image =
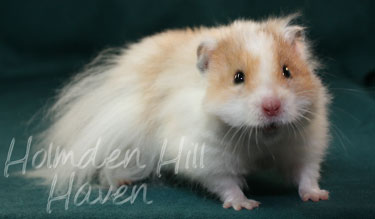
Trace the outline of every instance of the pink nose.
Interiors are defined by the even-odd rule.
[[[266,97],[268,98],[264,98],[262,102],[262,107],[263,111],[266,115],[271,117],[273,116],[277,116],[280,112],[281,105],[281,101],[278,98],[274,97]]]

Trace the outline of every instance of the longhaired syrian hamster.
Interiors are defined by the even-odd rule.
[[[246,187],[245,176],[268,167],[274,167],[297,186],[301,200],[328,200],[328,192],[319,188],[320,166],[328,145],[328,131],[327,108],[330,97],[316,73],[318,63],[310,51],[303,27],[294,24],[295,15],[279,18],[270,18],[262,21],[238,20],[228,25],[209,28],[204,27],[193,29],[171,30],[151,36],[120,50],[119,54],[103,56],[100,62],[77,76],[59,92],[56,103],[52,106],[49,113],[52,123],[41,135],[42,145],[57,147],[69,151],[74,159],[79,159],[90,149],[96,147],[95,163],[101,163],[111,159],[112,163],[122,160],[128,150],[139,149],[126,168],[122,165],[102,166],[89,165],[78,167],[69,162],[39,170],[40,175],[50,179],[56,173],[61,185],[67,184],[71,173],[75,171],[76,185],[95,180],[102,186],[118,186],[121,182],[138,181],[154,175],[162,156],[164,161],[173,161],[179,153],[178,174],[193,180],[221,199],[224,208],[251,209],[259,206],[259,202],[247,198],[242,191]],[[185,165],[193,160],[192,155],[198,145],[204,146],[203,165],[196,169]],[[119,149],[117,157],[113,155],[114,149]]]

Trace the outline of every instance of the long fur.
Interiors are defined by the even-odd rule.
[[[187,176],[200,183],[225,201],[231,200],[242,195],[237,190],[246,186],[241,175],[250,173],[269,163],[275,162],[296,184],[300,184],[300,192],[308,189],[318,181],[320,167],[327,145],[328,137],[326,108],[329,98],[322,84],[315,74],[317,64],[310,51],[308,42],[300,33],[304,28],[291,24],[295,16],[290,16],[285,18],[274,18],[259,22],[249,21],[237,21],[230,25],[213,28],[190,29],[164,32],[144,39],[123,49],[114,55],[105,55],[86,70],[77,76],[59,92],[56,103],[52,106],[48,115],[53,123],[39,136],[41,146],[47,148],[53,143],[52,148],[70,151],[77,162],[88,150],[98,144],[97,163],[101,163],[116,149],[121,150],[121,155],[116,161],[123,159],[127,151],[139,150],[140,169],[133,158],[127,168],[96,168],[90,164],[81,170],[68,162],[55,168],[45,168],[34,171],[32,176],[41,176],[49,181],[56,173],[58,177],[58,185],[66,185],[72,172],[76,173],[75,186],[88,182],[96,181],[102,186],[117,186],[120,180],[136,181],[149,177],[155,170],[163,145],[167,145],[164,160],[171,160],[177,156],[182,141],[184,145],[181,158],[181,174]],[[258,73],[254,73],[253,78],[259,79],[259,85],[249,85],[249,89],[253,89],[252,94],[244,99],[229,96],[240,89],[225,84],[217,85],[215,72],[229,67],[225,64],[229,59],[222,60],[218,50],[228,54],[232,51],[232,46],[240,43],[239,52],[246,48],[260,57]],[[310,84],[306,80],[297,85],[306,91],[305,95],[292,89],[285,89],[284,82],[277,76],[270,75],[271,69],[266,62],[274,63],[272,52],[274,48],[283,48],[283,44],[296,46],[295,52],[302,61],[294,65],[302,67],[310,81],[313,91],[309,91]],[[265,81],[275,77],[274,85],[280,86],[280,94],[288,108],[280,121],[281,132],[274,138],[261,133],[267,122],[260,114],[256,107],[262,96],[268,94]],[[205,145],[204,168],[183,168],[189,153],[193,152],[196,144]],[[249,109],[245,103],[249,99],[252,105]],[[310,174],[299,174],[304,169]],[[199,57],[202,63],[196,65]]]

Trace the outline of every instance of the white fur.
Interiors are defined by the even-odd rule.
[[[233,99],[222,107],[205,109],[202,104],[207,86],[206,76],[196,69],[196,48],[208,36],[219,40],[231,27],[220,27],[216,29],[202,29],[188,38],[176,36],[176,42],[165,42],[162,34],[147,38],[114,56],[107,57],[104,64],[90,68],[75,79],[62,90],[50,112],[52,124],[41,136],[41,145],[47,146],[52,142],[66,150],[71,150],[75,159],[79,159],[85,152],[96,145],[99,139],[97,162],[102,162],[117,148],[124,153],[130,149],[140,148],[140,163],[146,166],[140,169],[133,161],[126,169],[119,167],[115,169],[103,168],[97,169],[89,165],[83,169],[79,169],[68,163],[55,169],[38,170],[34,174],[50,179],[56,173],[59,179],[59,185],[67,185],[71,172],[76,171],[77,185],[94,180],[96,176],[100,185],[117,185],[120,180],[136,181],[150,176],[154,171],[164,140],[168,141],[165,160],[170,160],[177,156],[182,137],[185,145],[181,162],[180,174],[187,176],[200,183],[210,191],[218,195],[225,204],[224,207],[245,208],[251,209],[260,204],[245,197],[241,191],[246,185],[243,176],[260,169],[263,163],[271,163],[290,176],[291,180],[300,186],[301,197],[317,194],[321,191],[318,186],[319,168],[327,143],[326,95],[325,90],[320,90],[317,102],[305,101],[281,87],[275,87],[270,74],[270,64],[275,62],[271,53],[273,45],[270,36],[255,32],[263,24],[250,21],[240,21],[232,25],[239,32],[243,33],[244,43],[249,51],[261,57],[259,76],[261,82],[255,93],[241,99]],[[290,126],[286,126],[273,140],[259,129],[253,127],[266,125],[259,106],[262,98],[271,92],[277,93],[284,101],[287,109],[279,119],[284,125],[298,118],[298,109],[309,107],[314,104],[314,115],[299,128],[298,134],[294,135]],[[194,150],[193,143],[205,144],[205,168],[183,168],[188,151]],[[151,83],[147,82],[153,69],[158,73]],[[286,28],[289,21],[275,20],[282,23],[281,28]],[[164,58],[157,63],[151,61],[161,56]],[[300,133],[310,133],[301,137]],[[259,159],[263,160],[262,164],[258,163]],[[288,40],[291,34],[287,31]],[[217,44],[209,43],[213,47]]]

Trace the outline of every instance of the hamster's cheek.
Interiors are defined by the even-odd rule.
[[[249,95],[247,98],[246,103],[247,111],[246,116],[247,114],[247,124],[254,127],[257,126],[263,126],[266,122],[266,121],[262,112],[261,103],[262,98],[258,95]]]
[[[284,99],[284,107],[281,119],[283,123],[292,123],[305,117],[304,115],[310,110],[311,102],[308,98],[303,97],[299,97],[292,93],[290,93],[287,98]]]
[[[246,125],[247,118],[248,114],[245,102],[244,100],[237,98],[233,98],[235,99],[230,99],[224,102],[207,102],[205,105],[206,111],[211,114],[215,115],[218,117],[224,122],[229,125],[235,127],[239,127],[245,125]]]
[[[297,97],[295,101],[295,106],[297,113],[298,118],[303,118],[310,117],[313,115],[312,104],[313,106],[313,101],[307,97]]]
[[[296,105],[296,99],[295,95],[291,94],[285,97],[284,95],[283,101],[282,112],[280,115],[280,119],[282,123],[287,124],[292,122],[298,117],[298,113]]]

